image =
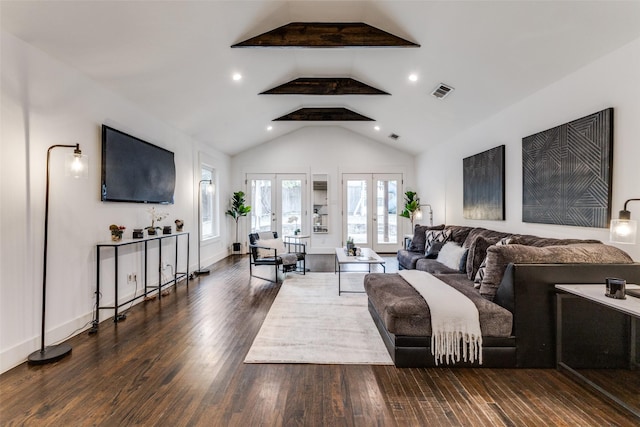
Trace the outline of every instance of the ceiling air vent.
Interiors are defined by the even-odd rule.
[[[451,87],[442,83],[430,94],[439,99],[442,99],[446,97],[450,92],[454,90],[455,89]]]
[[[399,137],[400,136],[394,133],[392,133],[389,135],[389,139],[390,138],[394,140],[397,140]]]

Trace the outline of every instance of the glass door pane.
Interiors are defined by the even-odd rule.
[[[280,209],[280,222],[281,236],[292,236],[296,234],[301,234],[303,226],[303,186],[304,178],[291,175],[278,175],[279,187],[279,192],[278,196]]]
[[[305,193],[306,177],[302,174],[277,174],[273,175],[267,174],[251,174],[247,177],[249,185],[249,199],[252,209],[250,214],[251,218],[251,232],[276,231],[280,237],[294,235],[297,229],[301,234],[306,228],[306,212],[302,210],[305,202]]]
[[[265,176],[263,177],[254,176],[249,178],[250,184],[250,194],[249,203],[251,207],[251,233],[274,230],[275,223],[273,207],[274,206],[273,178]]]
[[[374,180],[376,188],[376,214],[374,220],[376,225],[374,245],[374,250],[381,252],[395,252],[399,246],[400,240],[398,233],[398,216],[397,212],[398,200],[398,188],[401,178],[396,175],[385,174],[383,175],[374,175]]]
[[[369,196],[368,191],[370,178],[363,177],[359,178],[345,178],[346,191],[345,192],[346,234],[345,239],[350,236],[353,240],[354,244],[368,245],[370,241],[370,226],[368,216],[368,204]]]
[[[344,192],[345,196],[344,203],[345,210],[343,217],[345,234],[344,240],[351,237],[357,246],[370,247],[376,252],[387,253],[396,252],[400,247],[401,239],[398,233],[398,195],[401,191],[402,174],[343,174]]]

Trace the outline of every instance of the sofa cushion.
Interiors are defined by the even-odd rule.
[[[400,267],[407,269],[413,269],[417,268],[415,263],[419,260],[424,259],[424,252],[416,252],[405,250],[400,250],[397,252],[397,256],[398,262]]]
[[[366,275],[364,281],[364,286],[371,304],[379,315],[386,329],[395,335],[414,336],[431,336],[430,311],[428,305],[416,290],[398,274],[371,273]],[[507,310],[493,303],[482,298],[477,291],[470,286],[465,274],[436,276],[467,296],[478,308],[482,336],[507,337],[511,335],[512,323],[512,314]]]
[[[414,228],[414,234],[410,245],[408,249],[410,251],[416,252],[420,252],[424,253],[426,251],[425,247],[426,239],[426,232],[429,230],[441,230],[445,228],[444,224],[433,226],[424,226],[417,224]]]
[[[520,264],[564,264],[573,263],[577,264],[596,263],[602,264],[621,263],[634,263],[630,256],[625,252],[613,246],[602,244],[586,243],[558,246],[538,247],[513,244],[498,246],[490,246],[487,251],[487,267],[480,288],[480,294],[489,301],[493,299],[500,284],[506,268],[509,263]]]
[[[415,269],[427,272],[433,274],[458,274],[460,270],[450,268],[434,259],[423,258],[416,261]]]
[[[589,243],[603,243],[598,240],[568,239],[564,239],[546,238],[530,235],[513,235],[511,243],[537,247],[555,246],[559,246],[572,244]]]
[[[445,229],[451,231],[451,236],[449,240],[453,241],[457,243],[462,246],[464,243],[468,235],[474,227],[460,226],[446,226]]]

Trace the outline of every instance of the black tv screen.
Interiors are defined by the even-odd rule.
[[[176,175],[174,159],[174,153],[102,124],[102,165],[101,200],[105,201],[172,204],[174,200],[174,195]]]

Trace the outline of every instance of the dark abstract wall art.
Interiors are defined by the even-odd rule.
[[[500,220],[505,220],[505,144],[463,159],[463,214],[465,219]]]
[[[609,226],[612,182],[613,142],[613,107],[545,131],[523,138],[522,143],[523,167],[523,222],[605,228]]]

